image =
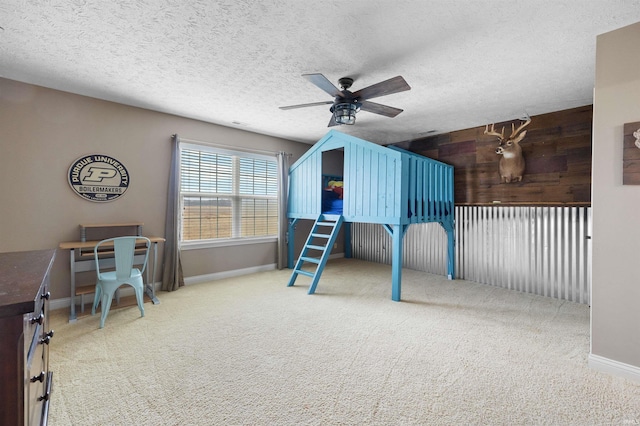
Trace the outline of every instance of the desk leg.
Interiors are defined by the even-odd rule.
[[[70,297],[70,311],[69,322],[74,322],[77,320],[75,308],[75,294],[76,290],[75,279],[75,250],[70,248],[70,292],[71,290]]]
[[[151,280],[149,280],[150,269],[147,264],[147,283],[145,287],[145,292],[150,299],[151,299],[153,304],[159,304],[160,302],[155,295],[155,273],[157,261],[157,242],[153,242],[153,262],[152,267],[153,271],[151,274]]]

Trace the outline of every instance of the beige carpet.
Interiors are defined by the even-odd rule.
[[[472,424],[505,425],[539,424],[560,425],[620,425],[640,423],[640,384],[588,369],[589,307],[464,281],[449,281],[442,277],[404,269],[401,303],[390,301],[390,267],[351,259],[330,261],[314,295],[306,295],[308,278],[299,276],[296,287],[285,287],[291,271],[273,271],[185,287],[173,293],[160,292],[161,305],[146,304],[146,317],[140,318],[136,307],[112,311],[101,331],[97,315],[68,325],[66,310],[53,312],[52,325],[56,333],[51,345],[50,363],[55,376],[50,417],[51,425],[449,425]]]

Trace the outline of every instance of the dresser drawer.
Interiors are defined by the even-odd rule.
[[[55,249],[25,252],[0,253],[0,359],[2,363],[0,370],[0,426],[46,425],[49,406],[49,397],[52,385],[52,374],[48,370],[49,342],[53,335],[48,322],[49,275],[55,256]]]
[[[24,417],[28,419],[28,425],[46,425],[47,423],[51,392],[52,392],[52,372],[47,372],[41,371],[31,379],[36,378],[36,382],[30,382],[28,386],[28,400],[27,411]],[[42,383],[40,380],[42,377]]]
[[[48,406],[52,383],[52,373],[48,371],[48,345],[53,335],[53,331],[48,329],[49,322],[48,313],[48,292],[47,283],[43,283],[43,285],[39,290],[36,302],[36,308],[33,313],[25,315],[24,323],[25,333],[25,383],[24,387],[25,413],[25,419],[28,419],[27,425],[42,425],[47,423]]]
[[[0,426],[46,425],[53,374],[49,370],[49,342],[54,333],[49,329],[49,274],[55,258],[55,250],[41,250],[24,252],[0,253],[0,400],[2,404],[0,411]]]
[[[45,349],[42,343],[39,342],[42,328],[42,326],[37,325],[33,345],[31,345],[29,354],[26,365],[24,389],[25,393],[24,397],[26,402],[25,407],[25,417],[29,420],[28,425],[39,425],[41,421],[42,409],[42,398],[46,395],[47,369],[44,355]]]

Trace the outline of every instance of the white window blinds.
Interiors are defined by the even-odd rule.
[[[190,146],[181,150],[182,241],[278,236],[277,183],[277,165],[275,159],[237,152],[219,151],[209,147],[195,148]]]

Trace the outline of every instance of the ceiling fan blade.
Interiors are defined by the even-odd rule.
[[[341,91],[322,74],[318,73],[314,73],[310,74],[304,74],[301,76],[305,78],[312,83],[333,97],[340,95]]]
[[[299,108],[315,106],[331,104],[335,101],[329,100],[331,101],[326,101],[311,103],[294,105],[279,107],[279,109],[286,110]]]
[[[402,76],[397,76],[395,77],[359,90],[353,93],[353,97],[362,100],[370,99],[399,92],[410,90],[411,88],[407,83]]]
[[[339,125],[336,121],[335,118],[335,117],[332,113],[331,118],[327,127],[331,127]]]
[[[386,116],[391,118],[395,117],[404,110],[397,108],[384,105],[368,101],[361,101],[361,110],[381,115]]]

